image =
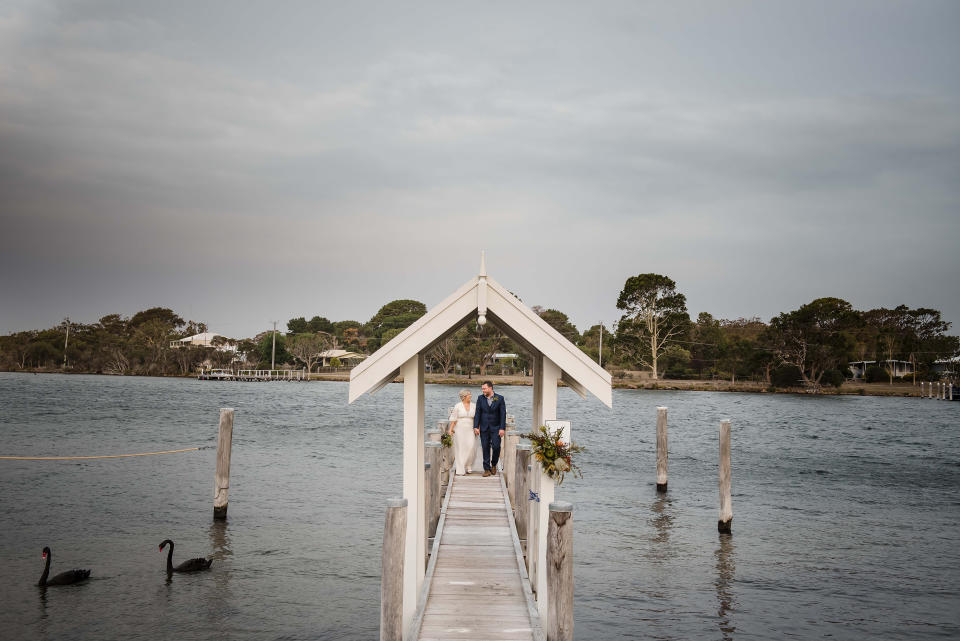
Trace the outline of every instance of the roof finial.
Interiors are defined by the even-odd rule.
[[[485,257],[485,252],[483,249],[481,252],[481,263],[479,276],[486,276]]]

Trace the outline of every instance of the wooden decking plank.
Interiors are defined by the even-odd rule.
[[[533,635],[530,615],[514,546],[510,517],[505,506],[502,486],[498,478],[473,476],[456,477],[447,505],[435,562],[418,637],[422,641],[437,639],[489,639],[493,641],[533,640]]]

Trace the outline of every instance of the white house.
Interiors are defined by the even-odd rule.
[[[214,347],[220,351],[227,351],[236,352],[236,346],[228,343],[224,343],[219,345],[213,345],[214,338],[221,337],[229,341],[233,341],[224,336],[213,332],[205,332],[170,342],[170,347],[176,349],[187,347]]]

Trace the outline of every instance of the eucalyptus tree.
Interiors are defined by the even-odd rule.
[[[625,312],[618,323],[617,343],[643,365],[651,368],[655,380],[658,376],[658,359],[669,346],[688,332],[690,325],[685,296],[676,291],[676,283],[667,276],[651,273],[644,273],[627,279],[617,301],[617,308]]]

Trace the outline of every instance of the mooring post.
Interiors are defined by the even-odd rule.
[[[384,530],[382,552],[380,641],[402,641],[403,631],[403,581],[405,540],[408,502],[406,498],[388,499]]]
[[[934,386],[933,382],[929,382],[929,399],[933,399],[934,397],[933,384]]]
[[[949,387],[949,399],[947,400],[953,401],[953,383],[951,380]]]
[[[720,504],[719,508],[718,531],[722,533],[730,533],[732,524],[731,481],[731,423],[729,419],[721,420],[719,434],[719,462],[718,479]]]
[[[427,539],[435,535],[440,514],[441,499],[440,492],[440,461],[442,446],[439,442],[432,441],[425,444],[426,476],[425,480],[427,505],[426,509],[427,521]]]
[[[234,422],[234,408],[221,408],[220,412],[214,495],[214,519],[221,520],[226,519],[227,515],[232,441],[232,434]]]
[[[657,407],[657,425],[656,448],[656,457],[657,473],[656,490],[659,492],[666,492],[668,479],[668,450],[667,427],[667,407]]]
[[[526,555],[526,547],[529,513],[529,481],[528,469],[532,446],[528,444],[518,444],[516,450],[515,471],[513,484],[515,500],[512,504],[518,537],[523,544],[523,551]]]
[[[507,488],[507,492],[511,506],[515,504],[516,498],[515,473],[517,456],[516,452],[519,442],[520,436],[515,427],[508,424],[505,437],[504,478]]]
[[[549,504],[549,520],[547,542],[547,557],[546,562],[548,607],[547,612],[547,641],[572,641],[574,636],[573,599],[574,589],[573,566],[573,507],[571,503],[558,501]]]

